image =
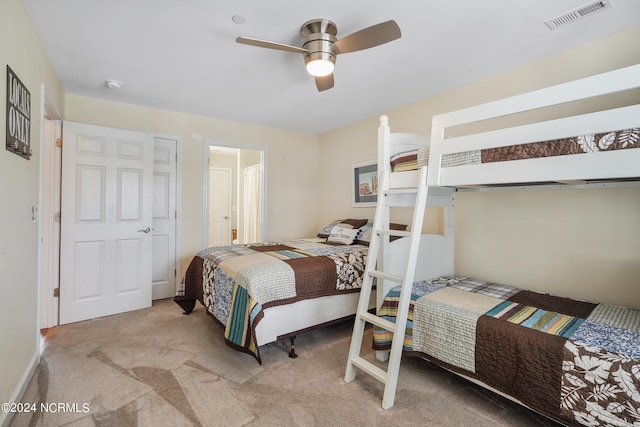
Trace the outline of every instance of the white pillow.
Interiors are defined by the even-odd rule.
[[[332,229],[328,238],[327,239],[328,242],[337,243],[345,245],[351,245],[354,241],[359,229],[347,228],[337,225],[332,228]]]

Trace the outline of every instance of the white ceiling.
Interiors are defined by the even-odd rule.
[[[640,0],[612,0],[614,6],[553,31],[549,30],[543,21],[586,4],[589,0],[483,0],[398,0],[252,0],[23,0],[66,93],[317,134],[341,127],[473,81],[600,38],[640,25]],[[239,35],[300,46],[299,26],[312,18],[329,18],[338,25],[338,39],[371,25],[391,19],[398,23],[402,32],[401,39],[368,50],[339,55],[336,64],[334,88],[324,92],[317,91],[312,77],[306,73],[302,55],[234,43]],[[124,84],[120,90],[108,90],[105,79],[118,79]],[[231,21],[234,15],[241,15],[247,22],[241,25]]]

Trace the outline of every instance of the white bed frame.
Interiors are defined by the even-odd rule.
[[[490,186],[522,186],[532,183],[587,183],[591,181],[628,180],[640,181],[640,141],[636,142],[638,148],[612,151],[442,168],[442,155],[486,148],[491,148],[634,128],[640,128],[640,104],[524,125],[448,138],[447,130],[455,126],[462,126],[524,112],[604,95],[640,88],[640,64],[547,88],[433,117],[427,182],[429,187],[428,204],[447,207],[445,235],[438,239],[427,238],[428,244],[420,246],[419,260],[424,260],[423,264],[440,263],[416,274],[416,278],[433,278],[443,274],[431,274],[430,270],[453,274],[453,197],[444,188],[470,188]],[[392,186],[407,187],[416,186],[418,171],[391,173],[389,160],[392,153],[401,151],[393,148],[394,138],[381,135],[379,150],[379,173],[389,173]],[[473,378],[453,372],[524,406],[522,402]],[[387,117],[381,116],[380,132],[389,134]],[[378,360],[385,360],[388,352],[377,352]],[[384,261],[393,266],[394,261],[387,256]],[[436,242],[443,243],[439,249]],[[443,202],[448,197],[451,203]]]
[[[427,183],[429,187],[427,206],[440,206],[445,208],[445,236],[424,235],[420,245],[416,281],[454,274],[454,188],[464,189],[497,186],[520,186],[532,183],[567,184],[580,184],[601,180],[640,179],[640,149],[631,149],[451,167],[441,167],[443,155],[473,150],[506,146],[640,127],[640,104],[608,110],[449,138],[446,132],[451,127],[469,125],[479,122],[618,92],[640,88],[640,64],[610,72],[433,117],[431,140],[420,136],[402,133],[391,133],[386,115],[380,118],[378,157],[378,174],[388,174],[391,188],[417,187],[419,171],[391,172],[390,159],[394,154],[429,145],[430,149]],[[395,274],[403,274],[404,263],[402,257],[396,257],[392,247],[387,248],[383,246],[383,270]],[[377,291],[378,307],[387,292],[397,284],[386,281]],[[408,195],[405,206],[412,206],[414,198]]]
[[[454,271],[454,191],[448,188],[440,187],[430,187],[427,202],[427,207],[440,207],[444,209],[444,235],[428,234],[422,234],[419,247],[418,261],[414,277],[415,281],[426,280],[445,275],[452,275]],[[405,133],[391,133],[387,116],[381,116],[379,129],[378,166],[378,174],[388,174],[390,190],[396,189],[417,187],[420,171],[416,170],[397,172],[392,172],[390,166],[390,159],[394,154],[415,150],[429,146],[429,138],[425,136]],[[391,242],[383,240],[381,252],[378,262],[378,268],[386,273],[403,276],[405,272],[407,255],[409,250],[409,238],[405,237]],[[394,194],[389,196],[393,201],[394,206],[414,207],[415,196],[408,194]],[[398,285],[396,282],[385,280],[376,290],[377,306],[380,307],[385,296],[390,289]],[[378,354],[379,359],[383,354]]]

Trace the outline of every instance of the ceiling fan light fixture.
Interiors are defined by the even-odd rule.
[[[328,75],[332,73],[335,67],[333,62],[329,60],[323,59],[310,60],[306,65],[306,68],[309,74],[315,77],[323,77]]]
[[[314,77],[323,77],[332,73],[335,66],[335,55],[333,55],[329,52],[325,51],[315,51],[304,56],[307,72]]]

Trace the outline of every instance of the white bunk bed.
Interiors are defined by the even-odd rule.
[[[417,188],[420,176],[420,168],[427,165],[423,162],[429,159],[429,138],[422,135],[403,133],[391,133],[387,116],[380,117],[378,157],[379,174],[388,177],[390,191],[406,188]],[[453,274],[454,268],[453,250],[454,246],[454,221],[453,200],[454,190],[443,187],[429,188],[429,195],[426,203],[427,207],[438,207],[444,210],[443,234],[421,234],[420,238],[418,259],[422,261],[417,263],[414,277],[416,281],[429,279],[440,276]],[[378,260],[381,270],[391,274],[402,275],[406,266],[406,261],[410,247],[410,239],[402,238],[394,241],[383,240],[382,249]],[[413,207],[415,203],[415,196],[401,193],[390,195],[394,207]],[[416,157],[416,169],[395,171],[391,166],[393,160],[402,155],[411,162]],[[381,280],[376,289],[379,308],[385,295],[395,283],[388,280]],[[404,169],[401,164],[400,169]]]
[[[421,292],[404,317],[397,301],[402,299],[403,287],[396,287],[389,300],[378,301],[378,318],[406,323],[407,317],[412,320],[412,330],[407,326],[405,349],[566,425],[636,425],[640,420],[640,311],[525,291],[509,286],[456,277],[430,278],[416,272],[416,282],[426,278],[427,283],[413,285],[414,292]],[[550,107],[640,88],[640,65],[636,65],[549,88],[433,117],[427,178],[429,197],[448,194],[442,188],[522,187],[531,185],[608,183],[614,181],[640,181],[640,104],[552,119],[508,127],[499,124],[505,117]],[[387,118],[382,116],[380,129],[379,172],[388,175],[392,187],[418,186],[418,171],[393,173],[389,161],[398,150],[393,149]],[[554,314],[572,326],[562,330],[535,329],[537,324],[522,325],[511,318],[507,322],[496,307],[517,307],[536,313]],[[453,274],[453,211],[448,209],[444,241],[450,254],[445,255],[420,249],[418,266],[436,259],[446,264],[446,276]],[[374,349],[391,349],[392,361],[394,351],[388,330],[371,320],[374,325]],[[386,383],[383,409],[393,405],[393,396],[387,397],[388,379],[381,374],[377,378]],[[393,285],[385,281],[378,294],[386,294]],[[590,377],[589,370],[599,368],[602,376]],[[382,264],[400,271],[393,263],[383,259]],[[484,130],[486,121],[493,121],[491,130]],[[353,380],[348,363],[346,381]],[[592,366],[580,366],[581,361],[589,359]],[[398,378],[390,364],[389,375]],[[510,350],[519,354],[508,360]],[[568,151],[558,150],[560,145],[569,147]],[[512,157],[500,159],[505,151]],[[487,327],[498,325],[497,332]]]

